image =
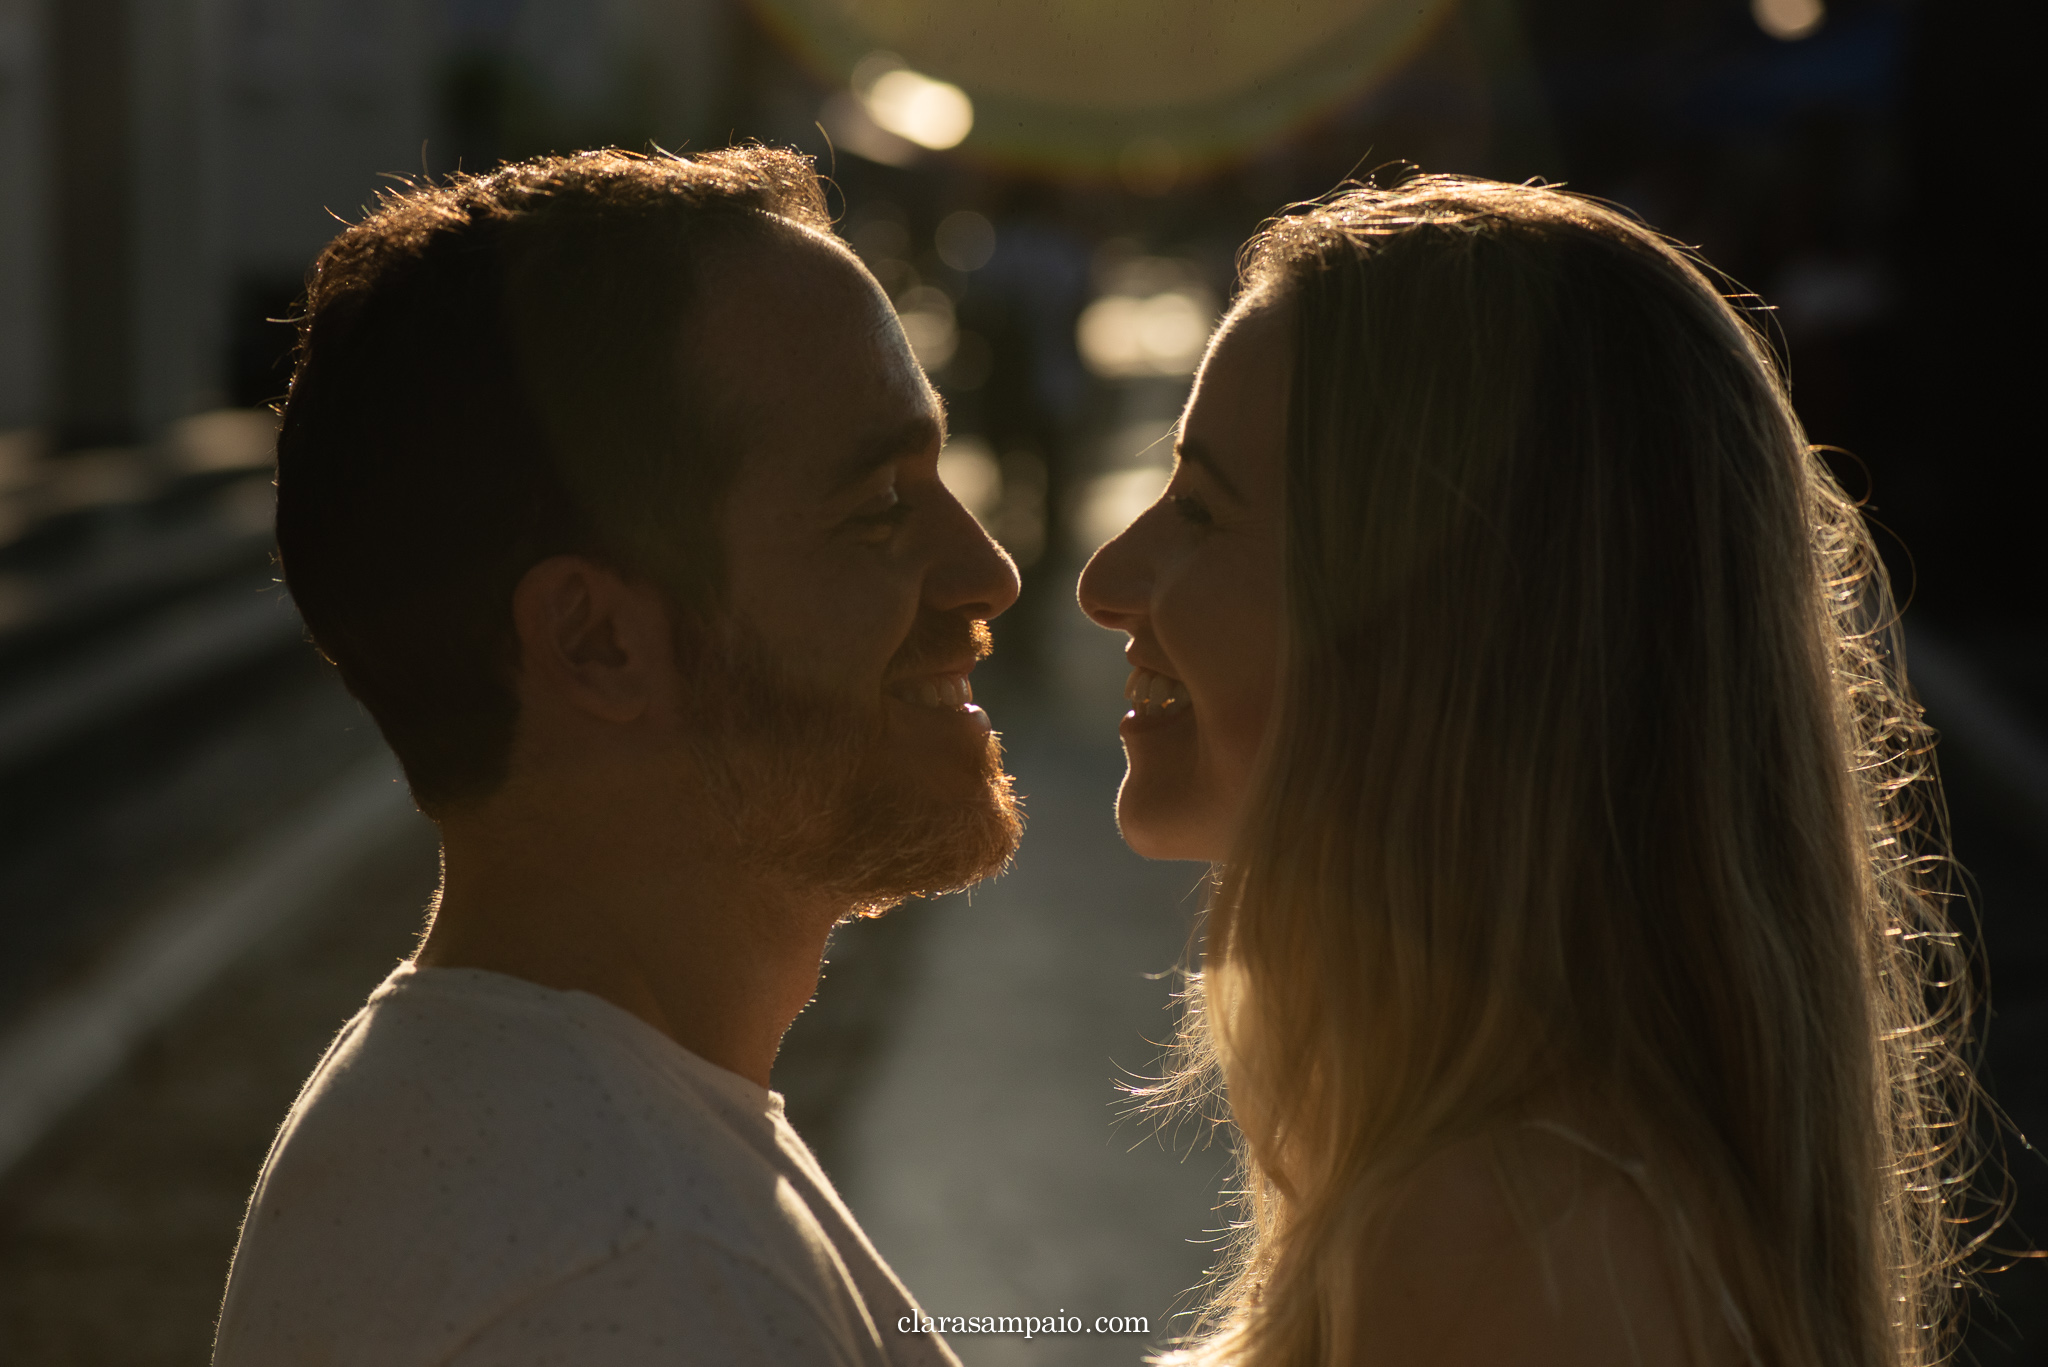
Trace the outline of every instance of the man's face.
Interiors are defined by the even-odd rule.
[[[782,240],[735,250],[715,264],[689,343],[724,430],[744,448],[719,521],[727,561],[722,621],[696,686],[706,759],[723,784],[735,834],[753,857],[774,860],[790,874],[875,906],[994,873],[1014,848],[1019,826],[987,717],[968,701],[967,674],[987,648],[984,622],[1012,604],[1019,588],[1013,565],[937,477],[944,416],[879,285],[849,256],[792,229]]]

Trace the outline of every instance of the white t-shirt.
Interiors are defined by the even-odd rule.
[[[596,997],[480,970],[405,967],[393,973],[334,1042],[285,1121],[256,1187],[235,1256],[215,1348],[215,1367],[523,1367],[547,1364],[750,1367],[958,1367],[942,1339],[899,1329],[916,1323],[917,1307],[859,1229],[772,1093],[694,1055],[636,1017]]]

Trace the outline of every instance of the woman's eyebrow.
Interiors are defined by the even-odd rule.
[[[1175,449],[1178,460],[1201,467],[1217,484],[1230,499],[1241,504],[1245,502],[1244,496],[1232,480],[1222,470],[1207,447],[1198,440],[1184,436],[1177,442]]]

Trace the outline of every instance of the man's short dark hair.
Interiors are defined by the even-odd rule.
[[[830,220],[813,163],[793,152],[746,146],[688,158],[606,151],[535,160],[388,193],[369,217],[338,235],[313,266],[279,445],[277,535],[284,575],[311,634],[398,753],[417,801],[430,812],[486,796],[503,781],[517,710],[512,592],[529,567],[553,554],[586,554],[659,584],[685,610],[714,603],[722,564],[714,517],[737,460],[706,395],[692,390],[683,341],[705,254],[736,240],[764,240],[793,223],[829,234]]]

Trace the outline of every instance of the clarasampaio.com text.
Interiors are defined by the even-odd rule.
[[[956,1336],[979,1334],[1020,1334],[1029,1340],[1035,1335],[1094,1333],[1117,1334],[1149,1334],[1149,1318],[1141,1316],[1101,1316],[1090,1322],[1063,1312],[1053,1317],[1021,1316],[903,1316],[897,1323],[898,1331],[904,1333],[939,1333]]]

